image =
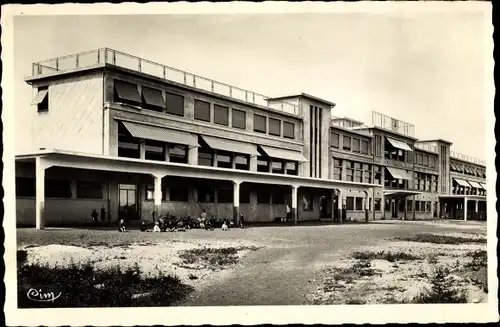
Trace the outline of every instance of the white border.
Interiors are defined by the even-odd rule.
[[[20,310],[16,308],[15,261],[16,237],[14,195],[14,140],[13,123],[14,103],[13,90],[8,87],[13,84],[13,60],[13,17],[17,15],[88,15],[105,14],[109,15],[128,14],[205,14],[321,12],[348,12],[393,13],[399,17],[420,12],[483,10],[485,14],[485,29],[492,33],[490,2],[430,2],[324,3],[320,2],[286,3],[282,2],[252,3],[233,3],[211,3],[133,4],[103,4],[81,5],[75,4],[53,5],[10,5],[2,7],[2,44],[4,107],[2,116],[4,131],[3,143],[4,149],[4,170],[3,175],[5,194],[4,200],[5,212],[3,226],[6,233],[4,261],[6,265],[5,279],[6,293],[5,313],[7,325],[89,325],[182,324],[198,325],[203,324],[252,324],[271,323],[275,324],[298,323],[379,323],[396,322],[400,323],[415,322],[481,322],[498,321],[497,281],[496,276],[497,262],[495,254],[496,242],[496,224],[495,195],[496,172],[494,163],[495,153],[490,151],[487,158],[488,192],[488,203],[489,299],[488,304],[436,305],[293,306],[279,306],[273,307],[257,306],[222,308],[218,310],[208,307],[137,308],[117,309],[94,308],[76,309],[38,309]],[[492,85],[485,92],[485,110],[487,149],[493,150],[495,146],[493,100],[494,96],[492,56],[485,59],[485,85]],[[488,52],[492,54],[492,39],[487,37],[485,42]]]

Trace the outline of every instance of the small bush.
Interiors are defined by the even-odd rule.
[[[421,259],[421,258],[412,254],[407,253],[403,252],[389,252],[391,251],[385,252],[386,251],[374,252],[368,251],[366,252],[354,252],[352,255],[353,258],[360,260],[372,260],[376,259],[390,261],[388,262],[404,261],[417,260]]]
[[[194,289],[190,286],[183,284],[177,276],[159,274],[153,278],[149,277],[145,278],[141,276],[141,272],[138,266],[122,271],[117,267],[102,271],[96,270],[89,264],[78,266],[73,264],[69,267],[53,267],[34,265],[24,265],[18,269],[18,307],[23,308],[60,307],[116,307],[139,306],[168,306],[182,299]],[[60,297],[50,302],[36,302],[28,298],[28,291],[33,289],[45,292],[52,292],[57,296],[60,292]]]
[[[482,238],[470,238],[450,236],[443,235],[427,234],[418,234],[412,237],[396,238],[396,240],[405,241],[425,243],[444,244],[452,244],[454,245],[471,243],[476,244],[486,244],[486,239]]]
[[[223,267],[231,265],[237,263],[238,259],[237,255],[238,251],[236,248],[231,247],[229,248],[213,248],[193,249],[184,251],[178,256],[182,259],[182,263],[186,265],[190,265],[198,263],[204,266],[208,265],[211,266],[216,266]]]
[[[487,252],[483,250],[478,250],[476,251],[467,253],[467,256],[471,257],[472,261],[466,265],[467,268],[471,268],[472,270],[477,271],[484,267],[487,267]]]
[[[454,286],[452,281],[449,277],[450,273],[448,269],[440,266],[437,266],[434,270],[432,276],[431,274],[430,281],[432,286],[431,290],[420,295],[416,298],[414,300],[415,303],[467,303],[467,292],[458,288]]]

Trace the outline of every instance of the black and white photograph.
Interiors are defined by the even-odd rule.
[[[496,234],[497,221],[495,156],[492,5],[487,2],[423,2],[289,3],[280,1],[259,3],[9,5],[2,8],[3,115],[3,170],[5,250],[6,318],[7,325],[72,325],[321,323],[478,322],[498,321]]]

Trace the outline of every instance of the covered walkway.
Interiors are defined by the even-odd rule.
[[[440,217],[443,218],[465,220],[463,221],[472,220],[486,220],[486,196],[474,195],[444,195],[439,197],[441,213]]]

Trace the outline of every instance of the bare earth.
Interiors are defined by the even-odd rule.
[[[194,286],[196,290],[180,305],[289,305],[312,304],[379,303],[396,303],[407,302],[429,287],[428,277],[434,264],[445,265],[451,269],[454,283],[469,290],[468,302],[485,302],[487,294],[478,286],[471,282],[463,268],[471,259],[467,255],[470,251],[486,250],[486,244],[442,244],[422,243],[394,240],[419,234],[434,234],[472,238],[486,238],[486,224],[454,222],[389,222],[382,223],[316,226],[270,227],[208,231],[200,230],[172,233],[142,233],[135,231],[124,233],[108,230],[62,229],[48,229],[40,232],[30,229],[17,229],[18,249],[25,249],[28,253],[28,261],[57,265],[92,262],[98,270],[115,265],[125,267],[137,264],[148,275],[159,271],[176,274],[184,281]],[[225,269],[215,267],[189,266],[181,265],[179,255],[184,250],[203,247],[212,248],[238,247],[238,263]],[[333,278],[338,272],[353,266],[357,262],[351,257],[354,251],[386,251],[411,253],[420,259],[392,262],[377,259],[371,261],[372,274],[368,276],[352,276],[346,279]]]

